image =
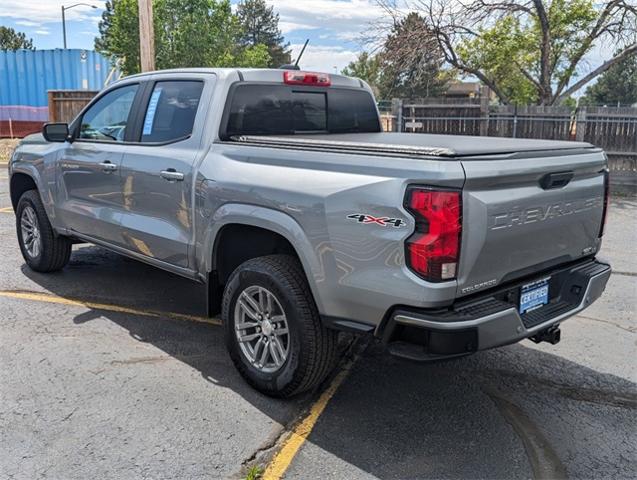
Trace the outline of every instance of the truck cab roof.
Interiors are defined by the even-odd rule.
[[[137,78],[149,76],[165,75],[172,76],[182,74],[212,74],[217,76],[222,79],[235,79],[239,81],[283,83],[283,78],[284,72],[303,72],[304,70],[297,71],[295,70],[255,68],[181,68],[173,69],[159,70],[137,74],[125,77],[126,80],[133,78]],[[329,76],[332,86],[341,87],[352,87],[369,88],[362,80],[342,75],[334,74],[323,72],[313,72]]]

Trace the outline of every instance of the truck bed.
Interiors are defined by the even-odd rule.
[[[401,133],[355,133],[351,134],[303,134],[272,136],[239,136],[232,140],[251,146],[338,153],[455,162],[461,163],[465,178],[462,186],[463,226],[461,242],[463,246],[458,268],[457,296],[462,296],[562,264],[566,264],[594,254],[599,248],[599,233],[603,215],[604,195],[605,158],[601,150],[587,143],[562,141]],[[426,177],[408,179],[408,184],[436,185],[436,180]],[[401,202],[404,192],[397,189],[394,203]],[[356,211],[369,207],[362,204]]]
[[[451,159],[491,155],[504,155],[527,156],[540,153],[549,156],[558,156],[562,154],[571,154],[596,148],[589,143],[581,142],[490,137],[380,132],[374,133],[325,134],[305,134],[266,136],[232,136],[233,141],[250,144],[286,148],[314,149],[356,152],[362,154],[375,154],[421,156],[429,157],[433,156]]]

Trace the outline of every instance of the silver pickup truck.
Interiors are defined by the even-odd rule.
[[[47,273],[65,267],[73,243],[90,242],[207,285],[209,315],[222,314],[228,350],[238,370],[250,384],[264,393],[284,397],[308,390],[323,380],[336,362],[338,331],[374,334],[397,356],[425,360],[459,356],[525,339],[558,343],[560,322],[584,309],[600,296],[610,275],[610,266],[595,258],[602,239],[608,196],[607,158],[601,150],[586,143],[382,132],[376,105],[369,86],[359,79],[293,70],[225,69],[188,69],[129,76],[100,93],[71,124],[46,124],[41,135],[26,138],[15,151],[9,164],[11,200],[16,213],[18,241],[26,263],[34,270]]]

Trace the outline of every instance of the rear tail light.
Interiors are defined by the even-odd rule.
[[[294,85],[319,86],[327,87],[331,85],[331,80],[329,75],[324,73],[319,73],[300,71],[284,71],[284,83]]]
[[[603,236],[605,228],[607,216],[608,207],[609,199],[609,174],[608,170],[604,170],[604,195],[602,215],[602,220],[598,237],[600,238]]]
[[[426,280],[436,282],[451,280],[456,278],[460,249],[461,219],[461,195],[460,191],[442,190],[432,190],[423,188],[413,187],[407,190],[405,207],[416,219],[415,231],[406,241],[406,254],[407,264],[410,269]]]

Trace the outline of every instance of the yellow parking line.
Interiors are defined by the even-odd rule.
[[[350,372],[353,361],[343,368],[334,378],[327,389],[323,392],[319,398],[312,406],[308,414],[293,430],[288,438],[284,442],[282,447],[266,468],[262,476],[263,480],[278,480],[284,475],[296,455],[303,444],[307,439],[327,405],[338,389]]]
[[[221,321],[217,319],[171,312],[162,312],[150,310],[142,310],[115,305],[92,302],[76,299],[70,299],[51,294],[23,291],[6,291],[0,291],[0,297],[5,297],[26,300],[67,305],[76,306],[81,306],[93,309],[153,317],[166,317],[179,320],[190,321],[210,324],[215,325],[221,325]]]
[[[13,213],[13,208],[11,207],[2,207],[4,208],[0,208],[0,213]]]

